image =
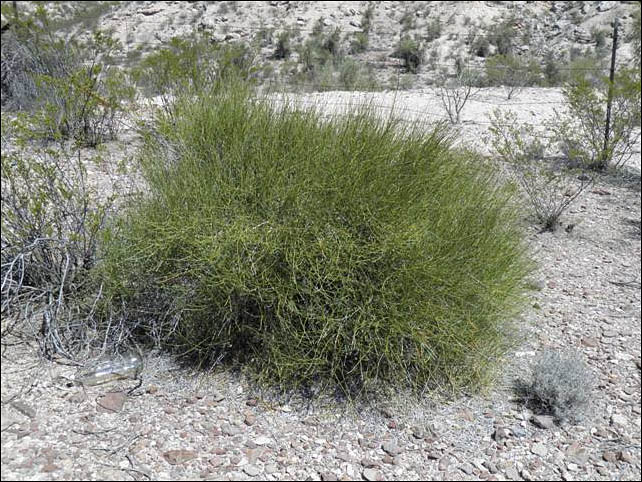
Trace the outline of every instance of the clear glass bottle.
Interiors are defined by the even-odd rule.
[[[120,379],[134,379],[138,378],[143,368],[142,358],[138,355],[132,353],[128,353],[115,359],[101,362],[86,370],[81,371],[76,377],[76,381],[85,386],[93,386],[109,382]]]

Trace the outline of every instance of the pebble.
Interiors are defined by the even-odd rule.
[[[247,465],[243,467],[243,471],[248,475],[252,477],[254,477],[260,474],[261,473],[261,469],[254,465]]]
[[[210,394],[210,398],[215,402],[219,402],[225,399],[225,396],[221,393],[215,390]]]
[[[603,460],[604,460],[611,463],[615,462],[617,459],[618,458],[616,453],[611,451],[604,451],[602,455]]]
[[[369,468],[367,468],[363,470],[362,475],[365,480],[370,481],[378,481],[383,480],[383,479],[379,471],[375,469]]]
[[[517,471],[514,467],[509,467],[509,468],[505,470],[505,474],[508,479],[511,480],[517,480],[519,477],[519,475]]]
[[[270,437],[264,436],[260,436],[255,439],[254,438],[254,443],[259,446],[261,446],[269,444],[272,440]]]
[[[441,458],[438,464],[438,470],[443,471],[444,471],[449,467],[450,461],[449,457],[445,456]]]
[[[221,425],[221,432],[226,435],[232,437],[238,435],[242,433],[242,429],[236,425],[232,425],[228,423],[225,423]]]
[[[493,438],[497,443],[501,443],[508,439],[509,437],[509,433],[506,429],[502,427],[498,427],[493,434]]]
[[[172,465],[178,465],[193,459],[197,456],[196,452],[189,450],[171,450],[164,453],[163,452],[163,456],[168,463]]]
[[[105,395],[98,398],[97,403],[101,408],[109,412],[117,412],[121,410],[124,404],[127,397],[124,392],[110,392]]]
[[[547,455],[548,451],[546,445],[540,443],[536,443],[531,446],[531,451],[532,453],[541,457],[545,457]]]
[[[36,410],[32,407],[26,403],[21,401],[15,401],[10,405],[14,408],[19,412],[28,417],[32,419],[36,417]]]
[[[523,469],[521,472],[521,477],[525,480],[529,481],[533,480],[533,476],[531,474],[527,469]]]
[[[565,450],[565,455],[569,462],[575,463],[580,466],[585,465],[588,460],[589,456],[588,452],[585,448],[581,447],[578,442],[574,442]]]
[[[618,459],[626,463],[631,464],[633,463],[633,457],[631,453],[632,452],[624,451],[622,451],[618,452]]]
[[[375,460],[368,458],[363,458],[361,461],[361,465],[367,468],[377,468],[381,465]]]
[[[552,416],[544,415],[535,415],[531,418],[531,422],[538,427],[544,429],[552,429],[555,425],[554,420]]]
[[[337,476],[334,473],[326,471],[325,472],[321,472],[320,477],[321,480],[325,482],[326,481],[336,481],[338,480]]]
[[[394,442],[390,441],[388,442],[384,442],[382,445],[382,449],[390,455],[393,456],[400,454],[403,450]]]

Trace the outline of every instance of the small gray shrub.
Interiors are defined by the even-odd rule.
[[[561,352],[552,350],[547,350],[540,354],[533,364],[531,380],[527,382],[521,380],[517,382],[517,389],[523,399],[533,410],[554,416],[558,424],[568,420],[573,422],[581,420],[589,401],[593,385],[593,374],[578,352],[572,351]]]

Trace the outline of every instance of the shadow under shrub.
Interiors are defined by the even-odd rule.
[[[222,359],[244,362],[266,382],[292,387],[322,381],[351,394],[382,382],[420,389],[437,384],[477,386],[485,382],[510,340],[511,324],[523,294],[522,280],[529,271],[511,193],[473,155],[452,150],[450,134],[442,125],[423,132],[419,127],[379,120],[367,109],[325,122],[314,112],[297,111],[286,103],[257,101],[237,86],[177,101],[175,118],[160,115],[154,133],[148,136],[140,160],[148,188],[143,200],[128,210],[108,235],[104,261],[105,292],[115,308],[123,303],[139,334],[154,338],[199,361]]]

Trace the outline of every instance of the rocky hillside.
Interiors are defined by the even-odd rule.
[[[507,1],[485,2],[428,1],[333,2],[289,1],[251,2],[241,1],[203,2],[162,1],[158,2],[17,2],[19,10],[27,11],[42,3],[49,12],[53,25],[62,32],[82,36],[98,28],[111,29],[123,47],[119,60],[126,65],[135,65],[140,58],[166,44],[174,37],[185,37],[197,32],[203,33],[214,43],[242,43],[251,48],[253,60],[266,78],[296,77],[305,67],[305,42],[314,36],[343,61],[354,58],[382,88],[400,71],[399,45],[401,39],[407,39],[421,57],[422,67],[402,81],[405,87],[420,87],[433,83],[437,72],[454,70],[458,62],[481,67],[486,59],[496,54],[508,54],[536,61],[546,74],[546,63],[564,67],[590,59],[601,68],[607,65],[610,54],[613,21],[617,18],[621,24],[618,63],[629,65],[634,57],[633,25],[640,20],[638,2]],[[3,2],[3,25],[10,19],[12,2]],[[324,72],[329,80],[341,75],[335,58],[333,72]],[[542,74],[540,85],[551,85],[555,82]],[[288,50],[277,55],[279,45]],[[321,68],[316,75],[324,75]]]

